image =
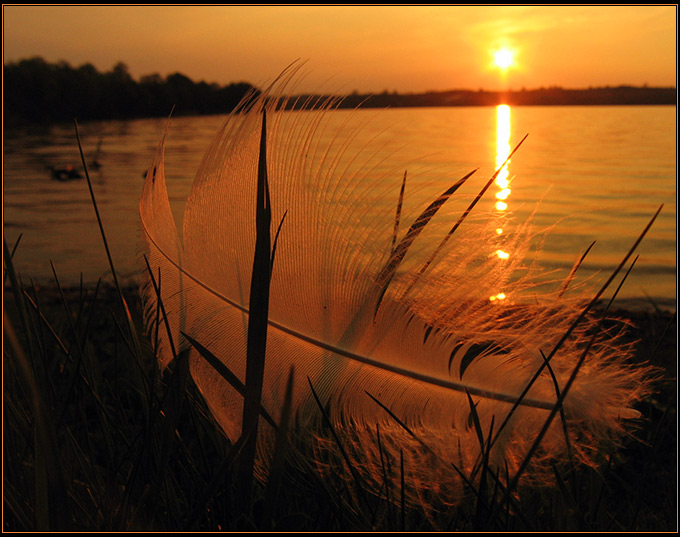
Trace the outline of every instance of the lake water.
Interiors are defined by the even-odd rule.
[[[499,211],[512,211],[520,219],[530,214],[541,201],[534,221],[538,228],[552,226],[539,261],[548,268],[567,271],[593,240],[597,242],[580,271],[587,275],[601,273],[605,277],[615,268],[659,206],[664,203],[663,211],[638,250],[640,257],[620,296],[631,304],[676,308],[676,242],[677,132],[675,107],[571,107],[430,108],[331,112],[339,122],[349,113],[368,119],[367,135],[388,130],[401,160],[453,173],[442,184],[443,189],[476,167],[482,184],[525,133],[530,135],[499,180],[480,203]],[[85,180],[62,182],[53,179],[49,167],[81,166],[73,124],[8,130],[4,132],[3,192],[4,234],[10,248],[22,233],[15,262],[25,281],[49,282],[52,278],[51,259],[62,283],[92,282],[108,273],[108,265]],[[138,204],[145,172],[167,125],[164,119],[96,122],[79,126],[87,160],[93,160],[98,143],[100,168],[91,170],[93,185],[118,273],[132,280],[141,267]],[[198,164],[224,116],[174,118],[166,147],[166,171],[173,208],[178,220]]]

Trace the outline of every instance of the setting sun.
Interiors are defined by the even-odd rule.
[[[494,61],[496,66],[502,69],[506,69],[510,67],[514,64],[514,56],[513,52],[507,49],[502,49],[495,52],[494,57]]]

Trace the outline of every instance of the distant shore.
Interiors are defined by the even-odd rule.
[[[498,91],[476,90],[454,90],[407,94],[402,94],[385,92],[375,95],[367,95],[351,94],[343,100],[341,107],[352,108],[360,105],[364,107],[414,107],[427,106],[431,107],[444,106],[496,106],[500,104],[515,106],[624,105],[677,105],[677,89],[672,87],[666,88],[621,86],[581,89],[567,89],[560,87]]]
[[[3,124],[7,127],[68,121],[81,121],[166,117],[171,113],[176,116],[225,114],[233,111],[244,96],[260,94],[261,90],[246,81],[222,86],[204,81],[196,82],[179,72],[163,77],[156,73],[143,76],[137,81],[132,78],[125,63],[117,63],[111,72],[100,73],[90,63],[74,68],[65,62],[49,63],[38,57],[3,65]],[[290,107],[305,107],[339,99],[339,108],[371,108],[485,106],[509,105],[513,106],[622,105],[677,105],[677,91],[675,87],[639,87],[620,85],[582,89],[566,89],[558,86],[502,91],[459,89],[413,93],[401,93],[386,91],[371,94],[354,92],[347,95],[323,95],[317,94],[290,96]]]

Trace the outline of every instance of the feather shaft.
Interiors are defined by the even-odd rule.
[[[468,384],[451,381],[420,373],[396,366],[356,353],[347,350],[343,348],[317,339],[290,328],[270,318],[268,322],[269,327],[291,336],[302,342],[308,343],[316,347],[361,364],[372,366],[378,369],[397,374],[405,378],[444,388],[461,393],[469,392],[470,394],[498,401],[548,410],[553,408],[554,402],[536,400],[528,397],[499,392],[494,392]],[[197,278],[185,270],[168,258],[185,276],[218,298],[246,315],[250,313],[248,308],[238,304],[206,285]]]

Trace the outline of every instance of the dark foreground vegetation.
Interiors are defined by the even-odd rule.
[[[162,375],[156,367],[150,335],[142,333],[140,298],[135,288],[122,289],[143,348],[139,354],[127,335],[126,318],[115,287],[109,284],[94,288],[12,287],[6,277],[5,297],[4,394],[3,442],[4,446],[4,531],[59,530],[87,531],[276,530],[425,530],[438,529],[504,531],[598,531],[670,531],[676,528],[675,318],[667,312],[630,314],[637,326],[630,336],[638,340],[638,360],[649,360],[663,368],[665,380],[659,383],[658,393],[640,408],[644,416],[639,432],[599,470],[585,468],[559,478],[560,488],[524,491],[512,512],[498,507],[491,493],[482,502],[471,494],[466,502],[428,519],[419,509],[402,509],[398,503],[388,503],[381,491],[368,491],[360,502],[350,493],[351,485],[338,479],[322,482],[314,475],[303,475],[294,467],[254,489],[250,504],[243,507],[236,477],[240,448],[226,442],[190,379],[183,388],[176,366]]]
[[[165,117],[173,110],[175,115],[223,114],[232,111],[247,92],[259,90],[246,81],[223,86],[203,81],[195,82],[179,72],[163,77],[158,74],[144,75],[137,81],[133,79],[124,63],[117,63],[110,72],[100,73],[91,63],[72,68],[67,62],[49,63],[37,57],[4,65],[4,125],[11,126],[25,122],[38,123],[70,121],[75,117],[82,121],[101,119],[122,119],[144,117]],[[385,91],[379,94],[361,94],[354,92],[343,99],[340,108],[369,107],[494,106],[499,104],[520,105],[675,105],[677,101],[677,88],[662,88],[618,86],[583,89],[567,89],[556,87],[501,92],[480,90],[456,90],[403,94]],[[301,98],[295,102],[305,103],[307,99]]]

